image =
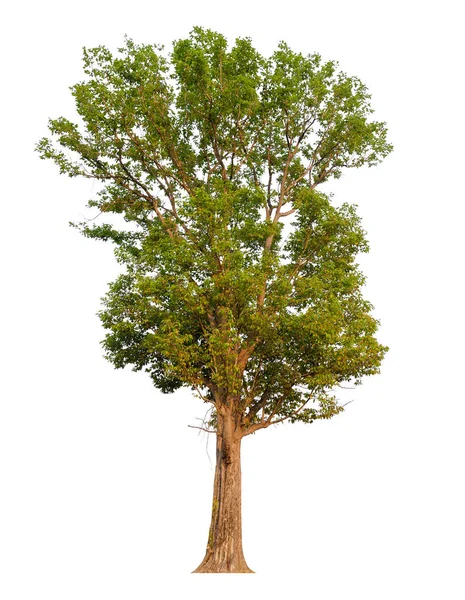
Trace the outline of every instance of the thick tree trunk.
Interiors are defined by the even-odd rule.
[[[216,463],[213,498],[211,523],[206,553],[202,563],[193,573],[254,573],[247,565],[243,554],[242,543],[241,486],[241,471],[240,456],[241,436],[235,429],[234,420],[229,416],[218,416]]]

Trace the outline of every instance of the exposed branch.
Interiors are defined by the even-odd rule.
[[[203,431],[209,433],[219,433],[215,430],[213,430],[207,429],[203,427],[198,426],[188,425],[189,428],[195,428]]]
[[[275,425],[290,419],[298,415],[301,411],[308,403],[311,399],[309,396],[304,403],[300,405],[298,409],[295,410],[290,414],[278,419],[273,420],[274,415],[278,412],[284,401],[286,396],[283,394],[276,404],[268,418],[264,422],[263,419],[260,423],[256,423],[244,429],[244,436],[251,434],[258,430],[267,428],[271,425]]]
[[[288,211],[279,213],[279,217],[284,217],[288,216],[292,214],[298,210],[295,208],[293,208],[289,210]]]

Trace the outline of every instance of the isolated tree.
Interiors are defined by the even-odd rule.
[[[319,186],[350,168],[378,164],[391,150],[384,123],[371,120],[370,96],[360,80],[340,72],[335,62],[323,62],[319,54],[301,55],[282,42],[269,60],[262,57],[247,38],[237,40],[230,50],[223,35],[197,27],[188,38],[174,42],[172,53],[166,57],[161,46],[137,45],[128,38],[115,57],[105,46],[84,50],[85,81],[71,87],[80,119],[78,125],[62,117],[48,122],[52,138],[39,141],[37,148],[42,158],[52,159],[65,174],[93,179],[101,184],[88,206],[98,211],[100,217],[76,225],[86,237],[114,242],[116,258],[125,268],[104,297],[100,318],[107,333],[103,344],[107,357],[118,369],[127,366],[147,371],[158,389],[167,394],[188,386],[212,409],[202,428],[216,434],[216,464],[211,522],[205,558],[195,572],[250,572],[242,551],[240,439],[276,423],[328,419],[343,410],[333,391],[346,382],[359,383],[362,376],[376,374],[386,349],[374,337],[378,324],[371,314],[372,306],[362,296],[363,277],[356,262],[358,253],[368,251],[367,241],[353,205],[334,206]]]

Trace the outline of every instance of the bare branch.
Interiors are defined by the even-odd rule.
[[[295,208],[293,208],[285,212],[281,212],[279,213],[279,217],[285,217],[292,214],[298,210]]]
[[[276,404],[268,418],[266,420],[259,423],[256,423],[244,429],[244,436],[251,434],[260,429],[268,428],[271,425],[275,425],[293,418],[298,415],[301,411],[308,403],[311,399],[311,397],[308,397],[303,404],[300,405],[298,409],[295,410],[290,414],[278,419],[273,420],[274,415],[276,414],[281,407],[285,399],[286,395],[284,392],[283,394]]]
[[[203,427],[198,426],[188,425],[189,428],[195,428],[203,431],[207,433],[217,433],[217,431],[215,430],[210,430]]]
[[[254,416],[258,413],[261,408],[264,408],[270,397],[271,393],[270,388],[266,388],[259,401],[255,404],[249,408],[249,411],[245,418],[245,424],[250,423]]]

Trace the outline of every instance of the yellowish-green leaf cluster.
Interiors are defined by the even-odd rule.
[[[332,390],[337,386],[377,372],[386,349],[374,338],[378,324],[371,314],[371,305],[362,296],[363,277],[356,262],[358,253],[369,250],[355,207],[344,204],[337,209],[319,187],[349,168],[377,164],[392,150],[384,123],[371,120],[370,96],[362,82],[339,71],[335,62],[324,62],[318,54],[303,56],[282,43],[270,58],[261,57],[248,38],[238,39],[230,49],[223,35],[196,27],[187,39],[175,41],[171,55],[158,46],[138,45],[128,38],[115,56],[105,47],[84,50],[85,80],[72,87],[82,126],[62,117],[49,121],[50,135],[36,145],[41,157],[54,160],[62,173],[96,180],[99,190],[88,206],[101,212],[99,220],[75,225],[88,237],[112,242],[125,272],[110,286],[99,315],[107,334],[103,343],[107,358],[116,366],[148,371],[158,389],[169,393],[183,385],[191,387],[217,411],[230,410],[244,435],[284,420],[309,422],[341,412]]]

